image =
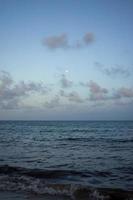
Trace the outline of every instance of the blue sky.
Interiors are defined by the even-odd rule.
[[[42,0],[0,0],[0,22],[1,26],[0,35],[0,108],[0,119],[43,119],[47,120],[60,119],[84,119],[89,120],[112,119],[116,120],[127,119],[133,119],[133,48],[132,44],[133,28],[132,22],[133,16],[133,0],[113,0],[109,1],[105,0],[56,0],[52,1]]]

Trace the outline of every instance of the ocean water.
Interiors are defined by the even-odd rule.
[[[29,194],[45,195],[37,198],[48,199],[52,196],[52,199],[95,199],[133,199],[133,121],[0,121],[0,191],[7,192],[25,192]]]

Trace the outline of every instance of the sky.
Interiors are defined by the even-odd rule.
[[[133,120],[133,47],[132,43],[133,39],[133,1],[131,0],[35,0],[0,0],[0,120]]]

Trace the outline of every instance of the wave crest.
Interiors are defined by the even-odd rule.
[[[91,188],[93,187],[83,185],[66,183],[60,183],[56,182],[56,179],[51,179],[52,173],[51,175],[50,173],[50,179],[48,179],[48,176],[46,177],[42,176],[44,172],[45,175],[49,175],[48,174],[47,170],[46,172],[44,171],[20,168],[21,167],[11,167],[6,165],[4,166],[0,166],[0,190],[3,191],[21,191],[32,192],[37,194],[41,194],[58,195],[68,196],[73,199],[80,200],[129,200],[133,199],[133,191],[126,191],[118,189],[100,188]],[[59,174],[59,170],[58,173],[56,174]],[[37,176],[34,175],[37,174]]]

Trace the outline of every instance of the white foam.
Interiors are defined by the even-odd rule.
[[[89,200],[106,200],[110,198],[108,196],[104,196],[100,194],[99,193],[96,189],[94,192],[93,191],[91,195],[90,193]]]

